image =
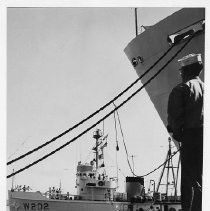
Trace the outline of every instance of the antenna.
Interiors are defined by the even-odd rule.
[[[137,8],[135,8],[135,24],[136,36],[138,35],[138,29],[137,16]]]
[[[14,175],[12,178],[12,190],[14,190]],[[13,174],[14,172],[14,167],[13,169]]]
[[[59,187],[61,191],[61,178],[59,181]]]

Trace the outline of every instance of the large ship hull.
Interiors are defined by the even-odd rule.
[[[205,8],[186,8],[182,9],[168,17],[146,30],[131,41],[127,46],[124,51],[131,63],[133,58],[142,58],[142,62],[138,62],[140,63],[134,67],[139,77],[162,56],[171,46],[171,44],[168,39],[169,35],[178,34],[181,30],[185,31],[184,30],[193,25],[205,19]],[[159,75],[148,84],[145,88],[159,115],[165,126],[167,126],[167,107],[169,94],[174,86],[181,82],[181,78],[178,69],[179,69],[177,60],[182,57],[189,54],[194,53],[201,53],[204,62],[204,31],[197,34],[177,56]],[[188,40],[186,40],[175,44],[171,51],[145,76],[140,80],[143,84],[147,82],[149,78],[155,74]],[[202,72],[201,77],[202,81],[204,77]]]
[[[157,210],[166,211],[180,211],[181,209],[180,203],[173,202],[161,203],[148,202],[144,203],[139,203],[107,201],[99,201],[77,200],[64,200],[50,199],[44,196],[39,192],[13,192],[9,191],[9,203],[10,211],[24,211],[28,210],[29,211],[33,210],[44,211],[44,210],[51,211],[132,211],[136,210],[141,211]]]

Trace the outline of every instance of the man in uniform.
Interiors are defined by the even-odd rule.
[[[200,80],[199,75],[203,68],[203,66],[200,54],[191,54],[184,57],[178,61],[181,67],[180,72],[182,80],[182,83],[177,85],[172,91],[169,96],[168,107],[168,130],[172,135],[174,139],[181,143],[181,191],[182,207],[183,211],[202,211],[202,177],[203,155],[203,97],[204,83]]]

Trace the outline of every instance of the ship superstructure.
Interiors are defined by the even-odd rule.
[[[104,149],[107,145],[107,141],[102,140],[102,135],[101,131],[98,129],[94,132],[93,137],[96,141],[96,145],[92,148],[95,154],[95,158],[89,163],[83,164],[79,161],[77,168],[77,175],[76,173],[77,178],[76,182],[77,190],[77,195],[83,200],[93,200],[102,201],[113,200],[115,192],[116,192],[117,184],[117,178],[109,178],[105,170],[101,173],[100,174],[101,167],[103,171],[104,166],[105,168],[104,161],[104,152],[103,154]]]

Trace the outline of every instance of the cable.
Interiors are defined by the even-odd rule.
[[[13,156],[19,151],[22,146],[24,146],[25,142],[26,144],[27,138],[26,140],[22,142],[16,150],[9,156],[8,155],[8,159],[9,159]]]
[[[117,189],[118,187],[118,177],[119,179],[118,170],[118,159],[117,152],[119,151],[118,138],[117,127],[116,116],[115,115],[116,111],[112,114],[114,114],[114,118],[115,128],[115,132],[116,138],[115,136],[116,140],[116,162],[117,176]]]
[[[78,135],[55,150],[47,154],[41,158],[28,165],[21,169],[7,176],[7,178],[9,178],[27,169],[45,159],[68,145],[73,142],[86,133],[100,123],[108,117],[114,112],[120,108],[131,99],[139,92],[148,84],[159,74],[160,74],[169,63],[184,49],[187,44],[191,41],[194,36],[191,36],[187,42],[173,55],[164,66],[160,69],[145,83],[131,95],[125,100],[115,108],[94,124]]]
[[[122,129],[120,120],[119,115],[117,110],[116,112],[118,116],[118,119],[120,127],[121,132],[123,139],[123,141],[127,157],[127,161],[132,174],[135,176],[137,176],[133,171],[130,164],[128,157],[128,154],[126,145],[124,139],[124,137]],[[162,164],[155,169],[148,173],[144,175],[140,176],[137,177],[144,177],[149,175],[157,170],[170,160],[180,149],[178,150],[173,154],[171,158],[167,160]],[[117,106],[113,103],[115,107]]]
[[[117,126],[116,117],[115,113],[117,112],[112,113],[114,114],[114,118],[115,128],[115,133],[116,147],[116,151],[119,151],[118,138]]]
[[[126,152],[127,162],[129,166],[131,172],[135,177],[135,175],[132,169],[130,162],[128,158],[129,157],[128,154],[127,148],[125,142],[124,136],[121,124],[118,111],[117,109],[116,111],[118,118],[118,120],[119,124],[122,137],[124,146]],[[117,107],[113,101],[114,108],[115,107],[116,108]]]
[[[88,154],[84,162],[85,163],[86,163],[92,153],[92,149]]]
[[[175,157],[175,154],[178,154],[176,153],[180,151],[180,149],[178,150],[172,155],[170,155],[172,156],[163,163],[153,170],[146,174],[141,176],[137,176],[140,177],[145,177],[149,175],[157,170],[170,160],[174,155]]]
[[[78,123],[73,126],[62,133],[41,145],[14,159],[8,162],[7,161],[7,165],[9,165],[35,152],[53,142],[59,138],[63,136],[88,120],[93,117],[101,111],[105,109],[107,107],[112,103],[115,101],[132,87],[141,79],[160,61],[169,53],[174,46],[173,44],[155,63],[149,68],[138,78],[125,89],[115,97],[103,106]]]

